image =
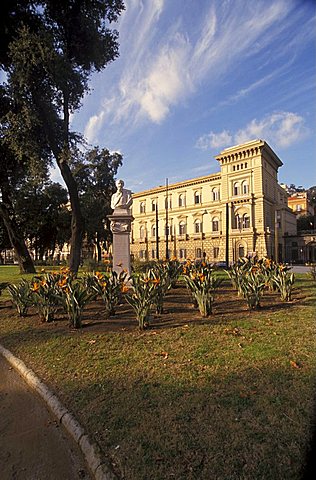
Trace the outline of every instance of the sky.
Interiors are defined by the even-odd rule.
[[[98,145],[123,154],[123,165],[117,174],[134,193],[164,184],[167,177],[170,183],[219,172],[219,165],[214,156],[225,148],[258,138],[266,140],[284,164],[279,171],[279,182],[307,188],[316,184],[316,115],[315,63],[316,59],[316,3],[312,0],[126,0],[126,9],[115,26],[119,33],[120,56],[103,71],[92,76],[90,84],[91,90],[84,98],[81,109],[72,116],[72,129],[83,133],[91,146]]]

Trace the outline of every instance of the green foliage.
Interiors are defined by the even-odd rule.
[[[252,270],[248,271],[241,277],[240,282],[240,289],[244,298],[246,299],[249,309],[250,310],[254,310],[260,308],[260,300],[264,289],[266,284],[263,276],[259,270],[252,268]]]
[[[33,303],[31,287],[31,283],[23,278],[18,284],[11,284],[7,287],[11,298],[12,303],[16,306],[19,315],[23,317],[27,315],[27,311],[32,304]]]
[[[34,276],[32,283],[32,289],[33,293],[34,305],[37,309],[39,313],[40,317],[43,322],[49,322],[54,320],[54,315],[57,310],[60,291],[60,286],[62,283],[62,274],[55,274],[48,273],[40,276]]]
[[[97,272],[93,275],[86,276],[84,280],[87,286],[90,285],[90,289],[96,293],[100,297],[104,303],[105,307],[105,317],[108,318],[113,315],[115,315],[115,310],[117,305],[120,301],[122,296],[122,292],[129,289],[124,285],[126,279],[127,273],[123,271],[118,274],[114,271],[113,271],[107,276],[99,272]]]
[[[11,284],[8,282],[0,282],[0,297],[1,295],[3,290],[4,290]]]
[[[172,283],[172,279],[169,275],[169,262],[157,262],[150,267],[152,268],[148,268],[147,273],[148,277],[155,283],[156,287],[156,295],[155,299],[156,313],[161,315],[163,312],[163,302],[166,294],[168,290],[170,290]]]
[[[284,269],[280,269],[278,273],[274,275],[274,276],[273,280],[280,293],[281,299],[283,301],[291,301],[291,296],[294,283],[295,279],[294,273],[290,273],[286,270]]]
[[[85,307],[94,297],[94,294],[89,292],[85,285],[82,281],[74,279],[70,276],[66,280],[64,284],[61,288],[61,292],[59,296],[60,301],[64,307],[68,317],[70,326],[71,326],[77,329],[81,327],[82,314]]]
[[[157,286],[159,283],[158,279],[154,280],[149,277],[147,273],[142,273],[137,275],[132,275],[131,279],[131,293],[127,293],[125,297],[128,303],[130,304],[134,311],[139,324],[139,328],[142,330],[148,327],[149,323],[149,317],[151,306],[155,304],[155,300],[157,293]]]
[[[188,262],[183,270],[185,274],[184,279],[187,287],[192,295],[194,302],[198,308],[202,317],[207,317],[212,314],[212,306],[216,290],[220,284],[220,280],[215,276],[212,267],[208,264],[204,262],[193,264]]]

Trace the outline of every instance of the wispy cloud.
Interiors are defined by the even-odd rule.
[[[184,18],[180,14],[176,22],[167,22],[170,5],[163,0],[153,0],[149,3],[138,0],[130,0],[119,27],[121,42],[121,56],[118,62],[120,70],[117,74],[118,80],[107,92],[107,96],[101,103],[101,108],[98,114],[91,117],[86,127],[89,138],[95,136],[103,123],[132,127],[146,121],[159,124],[166,118],[174,106],[184,101],[206,82],[211,86],[217,82],[237,64],[241,56],[252,55],[263,49],[268,41],[278,35],[280,21],[285,20],[295,3],[284,0],[279,0],[269,3],[260,0],[247,3],[237,0],[232,3],[222,2],[214,2],[201,16],[201,22],[193,32],[186,26]],[[247,95],[247,89],[239,92],[238,95]],[[272,75],[263,81],[269,81]]]
[[[254,119],[243,128],[234,133],[225,130],[221,132],[211,132],[203,135],[197,140],[196,147],[203,150],[226,147],[236,144],[240,144],[251,140],[260,138],[270,143],[277,148],[287,148],[296,143],[304,139],[309,134],[309,130],[306,126],[304,118],[301,116],[292,112],[276,112],[260,120]]]
[[[89,120],[86,126],[84,131],[84,135],[87,140],[89,143],[93,143],[98,137],[99,132],[102,126],[102,124],[105,113],[106,112],[102,111],[97,115],[93,115]]]

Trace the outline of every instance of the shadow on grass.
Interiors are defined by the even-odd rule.
[[[71,382],[65,385],[66,397],[76,414],[95,436],[101,447],[110,457],[124,478],[130,480],[147,479],[206,480],[215,478],[219,480],[297,479],[302,477],[310,432],[311,414],[301,400],[301,394],[308,395],[303,379],[295,378],[292,371],[285,369],[274,369],[267,365],[260,374],[257,369],[248,368],[238,373],[203,374],[197,365],[191,365],[186,374],[169,371],[168,366],[156,371],[151,377],[146,369],[145,377],[132,370],[126,375],[114,369],[108,376],[103,374],[96,382]]]

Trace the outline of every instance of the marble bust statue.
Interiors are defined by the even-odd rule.
[[[113,210],[120,209],[128,210],[131,207],[132,203],[132,198],[131,191],[124,188],[124,181],[120,179],[116,181],[116,183],[117,191],[112,195],[111,200],[111,207]]]

